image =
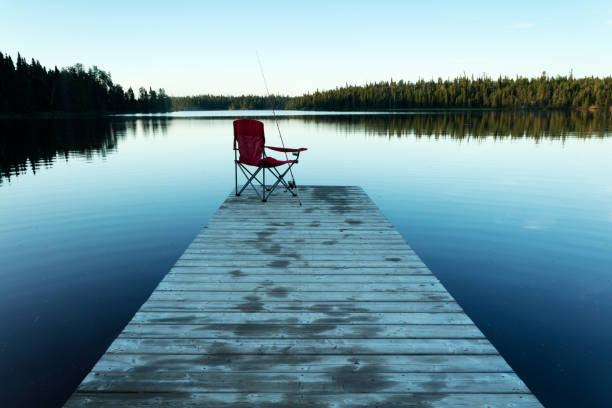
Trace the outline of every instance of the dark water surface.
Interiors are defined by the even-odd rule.
[[[283,116],[279,119],[287,145],[309,147],[295,174],[301,184],[361,185],[541,401],[548,407],[609,407],[612,400],[612,123],[609,115],[545,113],[436,113]],[[171,117],[125,117],[61,120],[0,120],[0,407],[60,406],[75,388],[231,190],[233,184],[232,119],[243,111],[218,115],[190,112]],[[263,118],[271,145],[279,143],[269,112],[250,112]]]

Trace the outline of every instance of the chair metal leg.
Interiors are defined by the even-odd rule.
[[[235,169],[236,195],[240,196],[245,189],[250,185],[258,197],[262,202],[266,202],[276,188],[281,184],[289,191],[291,192],[293,196],[297,196],[295,189],[296,187],[292,181],[287,182],[284,178],[290,171],[294,163],[289,164],[287,168],[282,173],[276,168],[270,168],[258,167],[256,171],[252,172],[240,163],[236,163]],[[238,189],[237,172],[238,168],[240,169],[246,179],[245,183],[240,190]],[[270,171],[271,173],[277,180],[273,183],[267,186],[265,178],[266,170]],[[261,193],[254,183],[257,182],[261,187]],[[256,176],[262,171],[262,181]]]
[[[239,164],[235,163],[235,195],[238,196],[240,195],[238,191],[238,177],[237,173],[238,169],[237,170],[238,165]]]
[[[293,163],[291,163],[283,173],[277,172],[281,175],[275,177],[277,177],[277,181],[270,187],[270,191],[267,196],[270,196],[277,186],[281,183],[286,186],[287,186],[286,181],[285,183],[284,177],[290,170],[293,165]],[[293,195],[293,190],[289,189],[292,193]]]
[[[280,180],[281,184],[285,187],[285,189],[292,192],[293,196],[297,196],[296,195],[293,191],[293,189],[292,182],[287,183],[284,179],[280,172],[275,168],[274,168],[269,169],[273,172],[276,177],[281,179]]]
[[[262,168],[258,168],[254,173],[252,173],[247,169],[243,166],[239,164],[239,167],[243,174],[247,180],[243,186],[238,193],[239,196],[249,185],[251,186],[258,197],[258,198],[262,199],[262,197],[260,193],[253,183],[253,180],[257,181],[260,184],[262,184],[256,176],[260,172]]]
[[[237,152],[234,146],[234,152],[235,158],[234,162],[235,164],[235,190],[236,196],[238,196],[240,195],[238,191],[238,177],[237,173],[238,169],[237,170],[238,165],[237,158]]]
[[[263,169],[263,175],[262,194],[263,196],[262,201],[265,202],[267,201],[266,193],[265,176],[265,168],[261,168]]]

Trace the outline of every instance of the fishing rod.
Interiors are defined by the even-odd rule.
[[[277,129],[281,143],[284,150],[285,146],[282,136],[280,128],[275,111],[274,99],[270,93],[264,73],[263,67],[259,55],[257,51],[256,52],[257,59],[262,77],[266,91],[267,95],[270,99],[272,103],[273,116]],[[296,196],[298,200],[299,205],[302,206],[301,198],[300,198],[294,176],[291,167],[289,167],[289,171],[292,179],[292,185]],[[286,160],[289,161],[288,155],[286,151],[285,152]]]

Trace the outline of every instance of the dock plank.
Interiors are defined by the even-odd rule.
[[[301,186],[302,207],[289,193],[276,192],[266,204],[255,199],[253,192],[228,197],[78,387],[65,407],[181,407],[185,406],[228,407],[327,407],[542,407],[538,401],[463,310],[361,188],[353,186]]]

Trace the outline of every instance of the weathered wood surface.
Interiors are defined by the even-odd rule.
[[[302,207],[289,194],[278,191],[266,204],[256,200],[252,192],[226,200],[68,400],[66,407],[94,406],[123,407],[315,407],[542,407],[533,395],[360,187],[301,187]]]

